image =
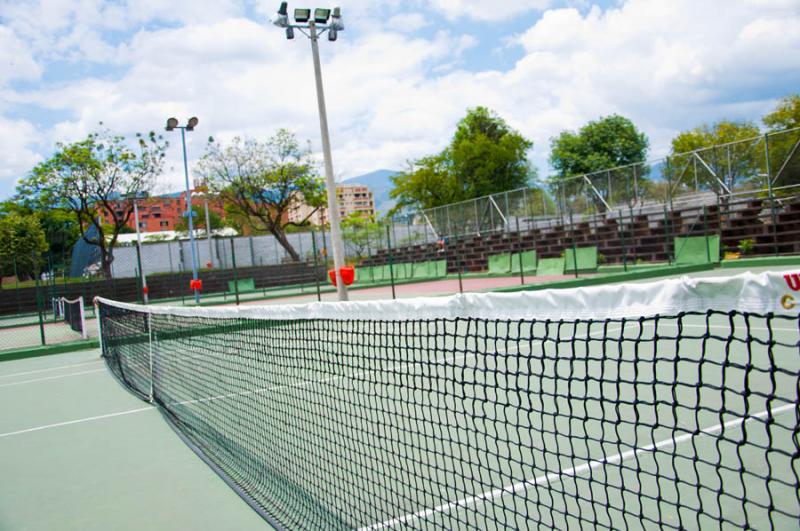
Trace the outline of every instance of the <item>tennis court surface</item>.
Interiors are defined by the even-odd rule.
[[[135,395],[156,405],[179,436],[265,520],[276,527],[317,529],[594,527],[599,528],[694,528],[719,527],[796,528],[800,513],[798,482],[800,475],[800,321],[791,279],[775,273],[511,294],[471,294],[441,298],[267,307],[211,308],[146,307],[101,300],[99,310],[104,357],[115,377]]]

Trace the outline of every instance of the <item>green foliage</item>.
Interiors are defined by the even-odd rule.
[[[10,276],[16,274],[19,280],[34,279],[43,262],[42,254],[48,250],[44,231],[41,226],[39,218],[37,214],[24,215],[14,212],[0,217],[0,276]]]
[[[192,210],[194,214],[193,223],[195,230],[206,230],[206,224],[205,205],[192,204]],[[209,219],[212,231],[221,229],[226,227],[225,221],[213,210],[209,208]],[[188,232],[188,220],[186,217],[183,217],[176,223],[174,231],[178,232]]]
[[[550,162],[561,178],[585,174],[644,161],[647,153],[649,142],[645,134],[640,132],[630,120],[617,114],[587,123],[576,133],[565,131],[551,140],[551,149]]]
[[[743,255],[748,255],[753,253],[754,247],[754,240],[750,239],[744,239],[739,241],[738,248],[739,252]]]
[[[150,191],[162,169],[167,142],[152,132],[145,137],[138,133],[135,138],[136,148],[132,148],[123,136],[113,135],[107,130],[97,133],[92,133],[84,140],[70,144],[57,143],[57,151],[47,160],[36,166],[29,175],[17,185],[17,198],[19,203],[34,210],[42,211],[57,208],[71,213],[81,237],[88,243],[100,247],[102,270],[107,277],[111,276],[112,247],[133,213],[131,198]],[[112,222],[108,225],[97,223],[98,215],[103,211],[110,214]],[[98,230],[98,236],[92,237],[87,234],[91,226]],[[122,209],[118,208],[117,201],[122,201]]]
[[[459,123],[450,145],[440,153],[424,157],[410,163],[408,169],[392,178],[395,187],[389,194],[398,201],[392,213],[408,208],[431,208],[526,186],[534,173],[527,159],[527,152],[534,144],[509,127],[503,119],[483,106],[468,110],[466,115]]]
[[[23,216],[37,215],[48,245],[51,263],[54,267],[64,267],[71,254],[72,248],[80,236],[77,223],[73,214],[69,211],[64,209],[43,207],[35,210],[36,203],[25,204],[21,201],[10,201],[0,202],[0,217],[13,213]]]
[[[235,138],[229,145],[224,146],[210,139],[206,151],[197,168],[210,191],[226,202],[226,209],[233,226],[249,226],[253,233],[271,233],[295,262],[301,258],[286,237],[286,226],[304,224],[325,201],[325,191],[324,182],[318,174],[309,147],[302,148],[294,134],[285,129],[281,129],[265,142],[248,139]],[[310,207],[302,220],[289,221],[290,214],[298,211],[304,204]]]
[[[702,189],[710,189],[719,194],[757,182],[761,168],[764,149],[759,137],[759,128],[750,122],[721,121],[713,125],[704,125],[681,133],[672,140],[672,152],[665,175],[673,185],[673,190],[692,190],[696,186]]]
[[[783,98],[774,110],[763,118],[763,122],[773,133],[769,135],[769,165],[770,175],[773,180],[773,187],[779,195],[795,193],[790,189],[784,187],[800,184],[800,131],[784,131],[782,130],[800,127],[800,94],[794,94]]]
[[[613,190],[624,191],[631,187],[631,176],[626,172],[605,173],[599,178],[593,180],[594,190],[585,188],[585,181],[574,177],[637,163],[643,163],[646,158],[649,142],[645,134],[639,131],[629,119],[618,115],[612,115],[586,124],[578,132],[564,131],[551,140],[550,164],[558,172],[554,179],[558,190],[554,190],[554,195],[569,197],[594,194],[595,189],[607,203],[611,200],[610,196]],[[642,167],[638,176],[640,184],[644,182],[646,171]],[[599,201],[595,194],[591,200]]]
[[[342,237],[344,243],[347,249],[347,253],[350,258],[354,258],[354,262],[358,263],[369,255],[371,249],[377,249],[382,241],[383,230],[383,226],[371,217],[363,216],[356,213],[352,213],[341,221]]]
[[[770,131],[778,131],[793,128],[800,127],[800,93],[796,93],[782,98],[777,107],[763,118],[763,123],[768,127]]]

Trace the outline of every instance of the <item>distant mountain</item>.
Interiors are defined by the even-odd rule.
[[[393,187],[391,177],[396,175],[400,172],[393,170],[381,169],[366,174],[346,179],[343,182],[347,184],[359,184],[368,186],[374,197],[376,210],[380,214],[384,214],[390,210],[394,205],[395,201],[389,197],[389,193]]]

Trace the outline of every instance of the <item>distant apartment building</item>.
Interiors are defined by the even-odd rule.
[[[339,184],[337,187],[337,203],[341,220],[353,214],[357,214],[366,217],[374,217],[376,214],[373,194],[367,186],[356,184]],[[289,219],[294,222],[302,222],[312,212],[313,208],[305,204],[301,204],[289,214]],[[309,219],[310,223],[318,226],[323,225],[328,223],[327,208],[319,208]]]
[[[173,231],[186,210],[186,198],[185,193],[175,193],[166,195],[138,198],[137,202],[139,215],[139,226],[140,232],[150,232]],[[209,200],[209,209],[224,218],[224,210],[222,202],[217,200]],[[127,201],[114,201],[110,204],[118,217],[124,215]],[[206,199],[201,195],[197,195],[193,190],[192,194],[193,206],[204,207]],[[103,210],[101,216],[104,223],[112,224],[112,217],[110,212]],[[132,214],[127,224],[132,229],[136,229],[134,217]]]

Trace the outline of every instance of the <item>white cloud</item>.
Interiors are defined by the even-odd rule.
[[[483,21],[498,21],[508,19],[532,11],[542,11],[554,4],[553,0],[496,0],[489,2],[482,0],[429,0],[431,7],[439,11],[451,20],[466,18]]]
[[[0,189],[12,191],[18,177],[27,173],[41,160],[41,156],[36,153],[32,147],[36,144],[36,138],[38,133],[32,124],[24,120],[13,120],[0,116],[0,159],[4,162],[0,167]]]

